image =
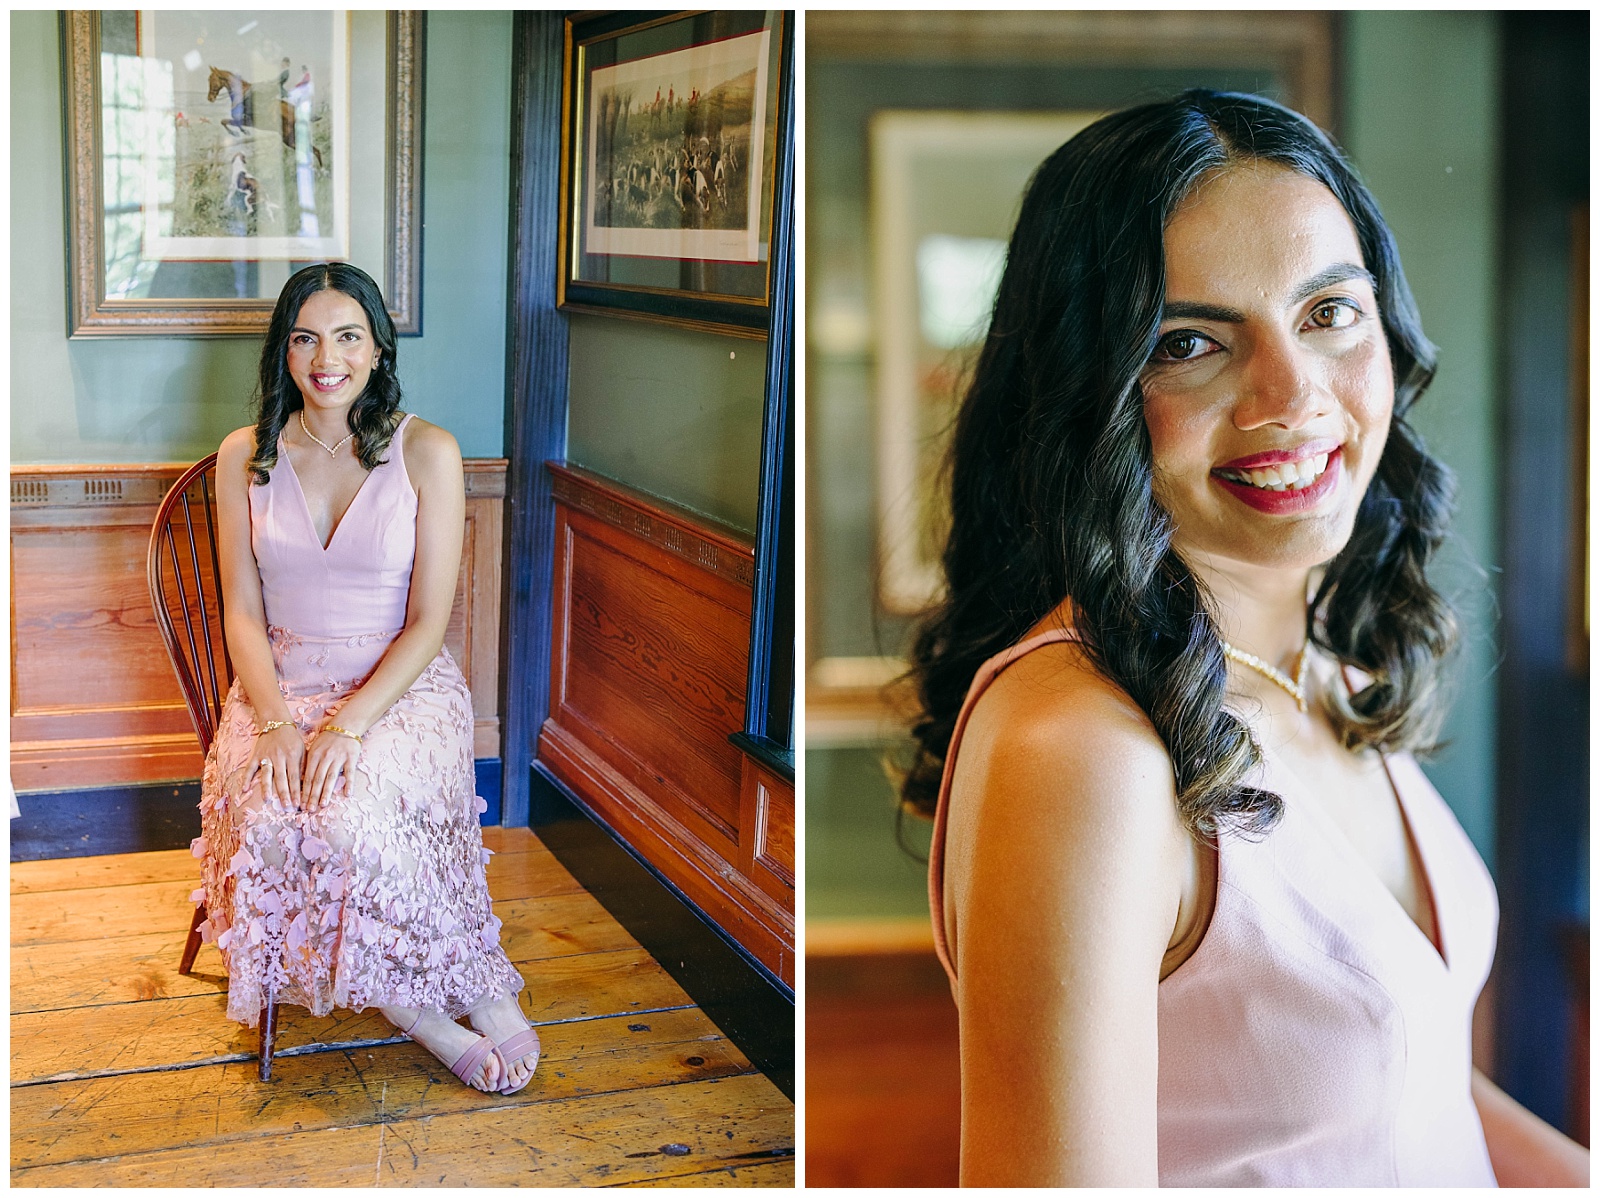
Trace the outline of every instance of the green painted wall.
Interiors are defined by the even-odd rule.
[[[204,456],[233,428],[248,423],[259,341],[252,339],[119,338],[72,341],[67,340],[59,34],[55,11],[11,13],[11,460],[15,463],[181,461]],[[467,457],[501,456],[503,435],[509,177],[511,13],[434,11],[428,14],[424,142],[423,337],[402,339],[398,353],[406,408],[453,431]]]
[[[574,314],[569,321],[569,371],[568,460],[753,533],[757,524],[766,342],[609,317]]]
[[[1500,334],[1493,314],[1496,295],[1499,25],[1495,12],[1357,12],[1346,14],[1343,142],[1375,195],[1393,232],[1428,335],[1440,349],[1436,380],[1414,410],[1414,423],[1433,451],[1454,469],[1459,483],[1458,514],[1436,581],[1454,596],[1463,620],[1465,650],[1457,676],[1457,697],[1444,735],[1451,745],[1426,769],[1488,861],[1493,862],[1495,811],[1495,668],[1498,653],[1492,569],[1499,563],[1496,353]]]

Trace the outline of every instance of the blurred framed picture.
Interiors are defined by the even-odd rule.
[[[940,553],[949,530],[940,487],[941,469],[961,393],[985,337],[1013,223],[1029,176],[1053,151],[1100,116],[1102,112],[971,112],[885,109],[874,113],[868,134],[874,293],[877,303],[876,352],[879,602],[886,612],[915,616],[940,597]]]
[[[62,14],[69,237],[70,336],[235,335],[263,332],[282,283],[304,264],[331,260],[353,262],[381,281],[399,332],[419,333],[421,18],[416,12],[164,10],[69,11]]]
[[[562,165],[563,215],[559,299],[560,306],[759,336],[766,332],[780,81],[789,57],[787,14],[770,11],[726,11],[655,16],[628,13],[566,21],[565,112]]]

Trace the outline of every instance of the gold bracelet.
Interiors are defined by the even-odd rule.
[[[264,735],[278,728],[291,726],[295,725],[293,720],[278,720],[276,721],[270,721],[259,730],[257,735]]]
[[[339,726],[330,724],[323,727],[320,731],[329,732],[346,737],[355,741],[359,744],[363,741],[361,736]]]

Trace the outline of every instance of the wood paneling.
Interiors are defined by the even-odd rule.
[[[960,1121],[958,1019],[947,980],[931,949],[832,955],[807,954],[806,1034],[806,1183],[813,1187],[950,1187],[957,1184]],[[872,940],[870,931],[858,940]]]
[[[11,755],[13,784],[20,790],[106,786],[198,778],[202,764],[194,733],[154,622],[144,576],[150,525],[160,499],[186,464],[18,466],[11,471]],[[467,500],[462,569],[446,643],[469,679],[476,719],[474,751],[478,758],[499,756],[498,673],[501,535],[505,461],[482,458],[466,463]]]
[[[727,738],[743,729],[754,551],[748,539],[687,512],[576,468],[553,464],[557,517],[549,716],[540,735],[539,757],[552,772],[708,916],[789,986],[794,978],[794,804],[792,784],[748,760]]]
[[[746,872],[769,894],[781,900],[793,891],[795,883],[795,809],[793,784],[748,756],[743,763],[741,798],[741,827],[750,831],[743,841],[744,854],[741,863]]]

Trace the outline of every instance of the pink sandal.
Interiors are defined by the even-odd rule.
[[[489,1056],[494,1055],[499,1060],[501,1075],[507,1075],[509,1071],[504,1058],[499,1055],[498,1047],[489,1036],[479,1033],[476,1041],[465,1050],[449,1068],[458,1079],[471,1088],[471,1080],[478,1072]],[[409,1037],[424,1011],[419,1008],[410,1025],[399,1029]],[[479,1092],[492,1093],[498,1092],[491,1088]],[[432,1050],[422,1045],[432,1055]],[[516,1041],[515,1035],[511,1040]]]
[[[537,1031],[530,1026],[521,1031],[514,1033],[504,1041],[495,1044],[495,1049],[500,1057],[502,1067],[508,1079],[510,1074],[510,1062],[517,1060],[531,1052],[538,1054],[542,1048]],[[538,1063],[537,1055],[534,1066],[530,1068],[528,1078],[522,1083],[514,1087],[507,1086],[496,1091],[502,1095],[514,1094],[531,1082]]]

